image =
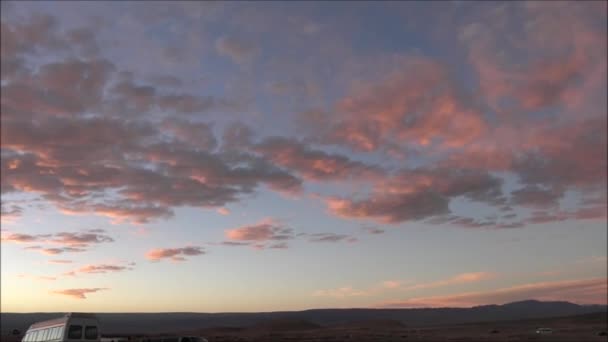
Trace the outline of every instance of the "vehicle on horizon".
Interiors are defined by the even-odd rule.
[[[551,334],[553,333],[553,329],[549,328],[538,328],[536,331],[537,334]]]
[[[97,318],[94,314],[84,313],[67,313],[64,317],[38,322],[33,324],[29,327],[21,341],[24,342],[67,342],[100,342],[100,333],[99,322]]]

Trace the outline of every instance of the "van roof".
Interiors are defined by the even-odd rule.
[[[96,314],[84,313],[68,313],[63,317],[57,318],[49,320],[38,322],[31,325],[29,329],[36,329],[51,326],[57,325],[64,324],[71,318],[82,318],[97,319]]]
[[[69,317],[65,316],[63,317],[49,320],[35,323],[30,326],[30,329],[34,329],[46,327],[56,325],[64,324],[68,321]]]

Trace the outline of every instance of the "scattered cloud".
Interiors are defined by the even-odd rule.
[[[70,264],[74,262],[71,260],[57,259],[53,259],[55,260],[48,260],[47,263],[52,264]]]
[[[258,52],[257,47],[251,43],[244,40],[233,37],[224,36],[217,39],[215,45],[215,47],[218,53],[223,56],[229,57],[234,63],[242,65],[250,62],[255,56]]]
[[[355,237],[350,235],[330,233],[302,233],[297,235],[306,238],[310,242],[344,242],[353,243],[359,240]]]
[[[395,289],[399,288],[402,284],[400,281],[390,280],[386,281],[385,281],[382,283],[383,287],[390,289]]]
[[[28,278],[36,280],[50,281],[54,281],[58,278],[51,276],[40,276],[24,274],[19,274],[18,277],[21,278]]]
[[[231,211],[228,208],[222,207],[218,209],[217,208],[217,212],[220,214],[225,216],[230,215]]]
[[[357,297],[370,295],[366,291],[358,290],[354,289],[348,285],[347,287],[343,287],[334,289],[322,290],[315,291],[312,295],[316,297],[327,297],[340,298]]]
[[[385,232],[385,230],[375,227],[364,227],[363,230],[370,234],[375,235],[384,234]]]
[[[568,301],[581,304],[606,304],[606,295],[608,292],[607,286],[608,280],[604,278],[597,278],[593,279],[571,280],[548,282],[532,283],[493,290],[481,292],[470,292],[450,295],[412,298],[401,301],[390,302],[379,304],[378,307],[390,308],[425,307],[468,307],[477,305],[496,304],[502,304],[515,301],[531,299],[554,301]]]
[[[276,164],[294,171],[306,179],[319,181],[338,180],[344,181],[356,179],[371,179],[384,176],[383,170],[378,167],[351,160],[349,158],[342,155],[327,153],[321,150],[315,150],[296,140],[279,137],[266,138],[266,139],[259,143],[254,145],[253,149]]]
[[[202,247],[192,246],[186,246],[188,247],[174,248],[158,248],[150,250],[146,254],[146,258],[151,261],[159,261],[163,259],[169,259],[173,261],[184,261],[187,259],[183,256],[194,256],[203,255],[207,253]]]
[[[94,293],[105,290],[110,290],[107,288],[75,288],[73,289],[68,289],[51,291],[52,294],[56,294],[68,296],[72,297],[76,299],[87,299],[86,295],[89,294]]]
[[[452,198],[462,196],[471,200],[487,203],[495,206],[504,205],[506,200],[501,189],[502,180],[485,172],[451,169],[420,169],[402,170],[395,175],[375,184],[375,189],[368,198],[358,199],[348,199],[336,197],[327,198],[326,203],[330,212],[340,217],[373,219],[383,223],[397,223],[407,221],[414,221],[446,215],[450,212],[448,204]]]
[[[47,255],[55,255],[67,252],[83,252],[95,245],[114,242],[113,238],[106,234],[105,230],[101,229],[93,229],[76,232],[59,232],[51,234],[27,234],[3,232],[1,239],[2,243],[35,244],[24,248],[26,250],[34,250]],[[52,247],[58,245],[61,247]]]
[[[263,249],[268,246],[275,245],[278,241],[283,248],[288,247],[284,243],[285,241],[295,239],[294,233],[292,229],[273,219],[265,219],[255,224],[229,229],[225,231],[225,235],[228,240],[223,243],[226,245],[231,245],[235,246],[242,245],[249,245],[259,249]]]
[[[131,270],[134,268],[129,264],[125,265],[109,264],[90,264],[81,267],[72,271],[67,272],[62,275],[69,276],[75,276],[78,274],[103,274],[108,273],[121,272],[127,270]]]

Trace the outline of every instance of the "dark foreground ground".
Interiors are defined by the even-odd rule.
[[[390,320],[370,320],[323,327],[306,321],[298,320],[280,320],[270,321],[247,328],[208,328],[191,331],[183,331],[180,335],[196,335],[205,337],[211,342],[272,342],[276,341],[297,342],[329,341],[366,342],[426,341],[567,341],[571,342],[600,341],[608,341],[608,337],[599,334],[607,331],[607,312],[557,318],[552,318],[450,325],[425,326],[421,327],[408,326],[398,321]],[[140,336],[130,335],[130,341],[144,341],[159,335],[137,334]],[[539,335],[534,332],[539,326],[554,329],[551,335]],[[1,341],[12,342],[19,341],[18,336],[3,335]]]
[[[606,313],[578,317],[487,323],[416,328],[404,326],[396,322],[371,322],[333,327],[285,331],[277,331],[280,329],[267,329],[232,331],[207,329],[200,331],[201,335],[206,337],[210,342],[229,341],[267,342],[280,341],[306,342],[319,341],[383,342],[404,341],[569,341],[573,342],[598,341],[608,341],[608,337],[598,335],[607,330]],[[551,327],[555,332],[550,335],[539,335],[534,332],[539,327]]]
[[[606,332],[608,315],[604,312],[600,313],[569,317],[544,319],[494,322],[487,322],[475,324],[469,324],[416,327],[409,327],[397,321],[375,321],[371,320],[327,327],[321,327],[306,321],[274,321],[249,328],[212,328],[183,332],[187,334],[204,336],[211,342],[272,342],[277,341],[296,342],[331,341],[368,342],[425,341],[561,341],[575,342],[596,341],[608,341],[608,336],[601,336],[600,333]],[[553,329],[554,333],[547,335],[539,335],[534,332],[539,327],[548,327]]]

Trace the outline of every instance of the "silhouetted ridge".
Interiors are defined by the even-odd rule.
[[[150,333],[192,331],[199,329],[218,327],[231,327],[277,329],[312,329],[319,326],[328,326],[367,321],[385,322],[397,322],[408,326],[439,325],[512,320],[538,319],[545,318],[581,315],[607,311],[606,305],[579,305],[567,302],[544,302],[533,300],[527,300],[501,305],[488,305],[469,308],[432,308],[410,309],[321,309],[287,312],[245,313],[106,313],[98,314],[104,333],[119,333],[146,332]],[[27,314],[1,313],[2,333],[15,329],[26,330],[31,323],[62,316],[62,313],[31,313]]]

